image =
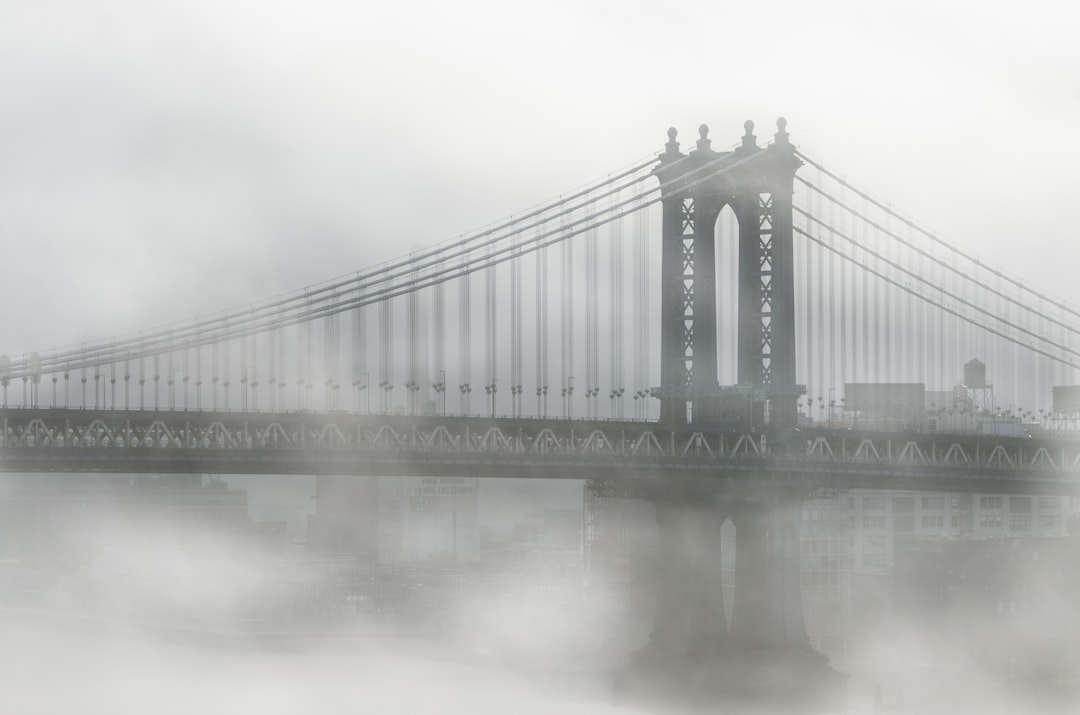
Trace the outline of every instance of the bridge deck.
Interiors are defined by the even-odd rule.
[[[651,480],[681,477],[782,482],[810,487],[911,489],[1080,494],[1080,440],[914,432],[878,432],[820,429],[806,430],[781,441],[766,433],[738,429],[670,431],[655,422],[289,412],[277,413],[53,409],[11,409],[0,411],[0,472],[230,473],[482,476],[512,478]]]

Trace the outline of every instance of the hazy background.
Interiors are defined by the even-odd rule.
[[[1074,221],[1080,129],[1080,8],[1054,0],[1022,3],[688,2],[665,8],[654,2],[437,2],[0,0],[0,354],[40,350],[183,319],[310,284],[479,227],[660,151],[672,124],[690,149],[700,122],[710,123],[717,148],[736,142],[748,117],[764,143],[782,114],[798,147],[950,240],[1075,305],[1080,234]],[[6,693],[19,712],[55,712],[74,702],[107,704],[100,712],[223,711],[297,712],[361,702],[380,684],[377,706],[343,712],[441,712],[485,698],[491,712],[523,711],[524,692],[458,671],[315,654],[298,661],[267,654],[255,662],[227,652],[211,658],[154,643],[26,633],[4,625]],[[304,522],[294,509],[310,495],[310,480],[279,480],[269,492],[249,478],[236,481],[251,492],[252,516]],[[580,500],[563,485],[483,487],[481,510],[502,513],[521,499]],[[577,706],[547,703],[536,712],[578,712]],[[215,685],[213,707],[190,693]],[[42,687],[53,676],[62,676],[62,688]]]
[[[112,1],[0,0],[0,300],[5,314],[0,353],[40,350],[204,313],[313,283],[492,222],[662,149],[667,126],[679,127],[684,148],[693,143],[698,123],[708,122],[716,147],[736,142],[748,117],[766,141],[782,113],[798,147],[970,251],[1075,304],[1080,298],[1073,276],[1080,252],[1071,215],[1080,155],[1080,52],[1074,38],[1080,15],[1075,5],[1047,0],[1007,6],[1003,3],[681,3],[676,13],[645,2],[555,2],[533,5],[488,2]]]

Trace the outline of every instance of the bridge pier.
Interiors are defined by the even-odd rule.
[[[614,678],[615,698],[621,703],[640,707],[681,705],[700,712],[749,705],[782,708],[784,712],[823,712],[845,708],[847,687],[843,676],[829,668],[825,657],[810,647],[802,611],[800,565],[800,525],[803,494],[788,490],[764,489],[754,493],[686,484],[665,487],[653,494],[660,534],[661,572],[651,639]],[[735,592],[730,627],[725,618],[720,553],[720,526],[730,517],[736,528]]]
[[[668,494],[656,501],[657,520],[660,527],[660,580],[650,646],[660,657],[681,660],[708,657],[724,647],[728,639],[719,553],[720,529],[726,515],[718,504],[685,496]]]
[[[773,649],[800,650],[809,648],[801,602],[800,543],[801,497],[791,494],[766,495],[757,500],[737,502],[731,511],[736,530],[736,585],[732,619],[732,639],[742,647],[756,650]]]

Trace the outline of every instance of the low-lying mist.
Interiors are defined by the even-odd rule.
[[[249,535],[217,525],[159,516],[115,514],[84,516],[53,535],[48,548],[4,556],[0,600],[0,712],[9,713],[353,713],[601,713],[611,711],[609,687],[602,668],[589,660],[578,636],[580,618],[567,603],[544,597],[520,574],[499,580],[499,593],[457,591],[452,600],[427,606],[442,611],[421,630],[365,614],[354,601],[352,611],[312,606],[338,597],[350,604],[350,595],[338,586],[351,567],[348,559],[311,560],[270,549]]]
[[[612,674],[627,664],[648,638],[656,581],[614,582],[592,573],[577,597],[510,559],[497,568],[455,563],[386,569],[350,559],[310,555],[292,545],[273,544],[241,524],[98,506],[50,525],[40,523],[33,539],[18,538],[9,519],[0,552],[0,713],[313,713],[540,713],[596,715],[629,710],[613,703]],[[1038,664],[1066,663],[1076,657],[1073,625],[1080,605],[1057,596],[1033,574],[1016,572],[1032,596],[1041,590],[1052,595],[1012,619],[1009,634],[972,618],[964,621],[964,638],[955,637],[960,625],[937,613],[914,619],[894,608],[878,623],[862,628],[833,666],[848,677],[849,712],[942,713],[1076,713],[1076,666],[1040,670]],[[681,712],[676,702],[652,712]],[[402,612],[389,612],[398,601],[412,604]],[[745,713],[763,711],[748,703]]]

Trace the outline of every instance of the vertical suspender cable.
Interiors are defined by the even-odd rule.
[[[623,283],[622,219],[616,219],[609,225],[610,247],[610,265],[611,271],[610,284],[610,328],[611,382],[612,418],[623,418],[622,397],[625,389],[623,371],[624,360],[623,325],[624,314],[623,305],[624,292]],[[611,201],[612,208],[616,205],[617,194],[613,194]]]
[[[496,269],[493,265],[486,270],[485,293],[486,304],[485,311],[486,343],[486,379],[485,392],[490,402],[491,416],[495,417],[497,384],[496,367],[496,321],[497,317],[496,308]]]
[[[850,378],[848,370],[849,333],[848,329],[850,318],[848,312],[850,303],[848,295],[850,290],[848,278],[848,262],[841,260],[840,265],[840,353],[839,357],[840,377],[839,387],[843,389],[845,384]],[[850,236],[846,219],[842,228]],[[844,199],[844,188],[840,187],[840,199]],[[842,399],[847,399],[845,394]]]
[[[286,396],[288,380],[286,336],[287,334],[284,327],[275,330],[277,349],[277,379],[276,384],[278,396],[277,403],[277,409],[281,410],[285,410],[287,400]]]
[[[536,367],[537,416],[546,418],[547,414],[546,406],[548,389],[548,297],[547,270],[548,252],[545,248],[535,253],[536,281],[536,321],[538,333]],[[535,231],[538,237],[541,233],[539,226]]]
[[[385,298],[379,304],[379,326],[380,336],[379,340],[380,354],[380,383],[379,381],[381,410],[384,414],[390,411],[390,392],[393,388],[392,379],[392,350],[391,339],[392,329],[391,325],[392,309],[391,299]],[[389,291],[391,282],[388,280],[383,283],[384,290]]]
[[[366,399],[368,407],[370,403],[370,374],[368,369],[367,352],[367,326],[366,322],[367,306],[355,307],[352,313],[352,331],[353,383],[355,404],[354,411],[359,412],[362,402]],[[362,302],[364,291],[363,287],[358,285],[357,290],[357,303]]]
[[[925,345],[926,331],[930,328],[925,319],[925,303],[916,300],[914,295],[908,295],[908,314],[910,322],[909,330],[910,342],[910,365],[914,373],[913,377],[914,381],[926,381],[925,362]],[[927,275],[925,258],[920,255],[916,259],[916,269],[919,275]],[[907,238],[910,242],[914,240],[914,231],[909,225]]]
[[[816,294],[816,312],[817,354],[818,373],[816,385],[817,393],[818,415],[824,415],[824,401],[828,396],[827,369],[827,320],[825,310],[825,295],[826,273],[830,252],[819,251],[815,276]],[[815,216],[823,217],[823,210],[819,193],[815,197]],[[820,171],[817,180],[818,186],[823,181]]]
[[[418,311],[418,304],[419,296],[417,290],[411,290],[406,297],[406,349],[407,372],[405,385],[407,410],[409,414],[416,414],[416,396],[419,378],[417,367],[420,360],[419,354],[420,350]],[[414,284],[418,278],[418,273],[414,270],[410,276]]]
[[[645,325],[645,298],[644,293],[645,283],[646,245],[645,210],[640,208],[634,213],[634,263],[633,274],[635,281],[633,305],[634,314],[633,331],[633,340],[635,361],[634,366],[634,417],[639,420],[644,416],[647,378],[645,366],[648,350]]]
[[[189,403],[189,384],[191,373],[190,369],[191,355],[190,349],[186,348],[183,351],[182,368],[183,372],[182,385],[182,409],[187,411]]]
[[[268,390],[269,410],[272,412],[276,411],[277,398],[276,394],[279,368],[277,355],[278,347],[278,329],[270,330],[268,341],[269,340],[268,352],[269,366]]]
[[[1035,368],[1032,372],[1032,383],[1029,388],[1018,393],[1013,401],[1017,405],[1021,404],[1022,395],[1041,395],[1046,387],[1046,379],[1050,361],[1045,356],[1036,356],[1035,361]],[[1040,334],[1049,334],[1050,330],[1045,319],[1045,305],[1042,297],[1035,298],[1036,306],[1034,319],[1035,327],[1039,329]]]
[[[312,320],[308,320],[303,323],[304,328],[303,333],[303,343],[305,350],[304,390],[305,394],[303,400],[305,409],[310,410],[314,409],[313,401],[314,375],[315,365],[314,324]]]
[[[598,380],[597,369],[597,333],[598,327],[597,323],[598,243],[597,231],[593,229],[585,233],[586,295],[586,410],[589,418],[596,418],[596,399],[598,391],[596,384]],[[591,218],[590,212],[586,211],[586,219]]]
[[[250,379],[251,381],[252,407],[253,411],[258,411],[258,348],[259,334],[253,332],[252,337],[251,372]]]
[[[323,320],[323,376],[325,409],[329,411],[336,408],[333,404],[334,358],[335,329],[337,320],[336,314],[326,316]],[[332,295],[330,299],[336,303],[336,296]]]
[[[1021,355],[1018,343],[1013,343],[1013,354],[1011,376],[1012,377],[1011,384],[1014,390],[1020,383],[1020,368],[1021,370],[1020,359]],[[1022,323],[1026,328],[1029,313],[1026,311],[1022,311]],[[1017,298],[1021,299],[1023,295],[1021,290],[1018,286],[1017,291]]]
[[[896,381],[894,370],[895,366],[892,353],[893,335],[896,323],[896,312],[893,298],[902,299],[896,295],[892,286],[881,282],[881,288],[882,306],[878,309],[882,312],[879,318],[883,323],[883,372],[885,381],[891,383]],[[892,242],[888,237],[875,230],[875,234],[879,236],[881,253],[889,260],[895,258]],[[886,213],[884,220],[885,231],[889,231],[889,217]]]
[[[842,268],[844,261],[835,254],[830,252],[827,300],[829,315],[829,337],[828,341],[829,383],[831,399],[839,403],[843,395],[843,384],[842,353],[845,346],[838,340],[844,315],[840,312],[844,287]],[[837,217],[834,205],[829,204],[829,229],[828,233],[830,246],[836,244]]]
[[[167,386],[169,394],[169,410],[176,410],[175,387],[175,379],[176,369],[174,366],[174,351],[170,350],[167,360]],[[84,388],[83,403],[85,407],[85,392],[86,372],[84,368],[82,378]]]
[[[803,301],[805,313],[806,339],[805,353],[807,357],[807,380],[808,398],[813,400],[814,360],[814,329],[813,292],[815,281],[813,260],[817,250],[808,244],[806,256],[805,275],[805,300]],[[808,196],[807,200],[806,231],[812,233],[811,217],[814,213],[813,196]],[[813,182],[815,180],[812,175],[809,181]]]
[[[471,303],[470,288],[471,274],[466,274],[461,277],[460,284],[459,311],[460,328],[459,333],[459,359],[460,381],[459,385],[460,397],[460,410],[463,415],[468,415],[470,410],[469,397],[471,390]],[[463,257],[462,264],[467,266],[467,260]]]
[[[196,371],[195,378],[196,378],[195,385],[196,390],[195,395],[196,409],[202,411],[202,406],[201,399],[202,395],[201,391],[202,379],[202,348],[198,344],[195,348],[195,367]]]
[[[888,316],[888,283],[878,280],[874,284],[874,292],[873,296],[874,306],[873,319],[874,323],[873,340],[873,349],[875,354],[874,367],[875,381],[887,382],[889,378],[885,369],[887,361],[886,352]],[[870,238],[869,245],[871,249],[880,254],[882,247],[882,237],[880,232],[876,227],[868,226],[868,230]],[[875,266],[884,271],[881,261],[875,259]]]
[[[222,367],[223,387],[224,401],[224,408],[227,412],[230,407],[230,388],[231,384],[230,375],[230,344],[227,339],[222,345],[223,364]]]
[[[951,327],[950,334],[952,338],[950,342],[953,347],[953,354],[949,362],[946,366],[950,387],[956,384],[957,369],[964,361],[964,352],[963,339],[965,326],[958,316],[951,316]],[[958,273],[953,271],[952,288],[955,294],[959,295],[963,289]],[[954,268],[958,268],[958,257],[953,253],[953,260]],[[962,310],[961,306],[957,305],[957,311]]]
[[[862,275],[862,300],[860,308],[861,315],[862,359],[863,365],[861,382],[871,382],[875,378],[871,376],[870,321],[870,297],[869,274],[864,271]],[[864,245],[868,244],[867,238],[870,227],[863,220],[860,225]],[[868,208],[868,202],[864,198],[863,205],[863,212],[865,216]]]
[[[431,316],[433,335],[433,356],[432,377],[436,378],[435,387],[435,412],[442,415],[445,411],[445,366],[445,285],[440,282],[434,286],[432,293]]]
[[[650,415],[650,408],[652,404],[651,381],[651,353],[653,346],[659,344],[659,338],[655,342],[651,339],[650,332],[652,324],[650,311],[652,310],[651,289],[651,267],[654,263],[649,259],[650,237],[653,224],[652,217],[647,206],[642,206],[637,213],[642,216],[640,244],[643,266],[641,273],[642,291],[642,330],[641,334],[642,342],[642,379],[641,386],[643,406],[643,418],[647,419]],[[733,294],[737,289],[734,283],[732,287]]]
[[[562,290],[562,376],[563,418],[569,418],[572,413],[573,367],[573,265],[570,241],[564,240],[561,245],[562,253],[562,276],[560,277]],[[566,229],[567,220],[564,216],[562,223],[564,234]]]
[[[211,353],[211,364],[212,374],[211,378],[212,390],[212,397],[211,404],[213,412],[217,410],[217,392],[219,381],[219,369],[220,365],[219,354],[220,343],[216,342],[212,344]]]
[[[296,353],[295,368],[297,373],[296,386],[297,411],[302,411],[304,408],[304,377],[305,373],[304,360],[305,356],[303,336],[306,329],[306,324],[298,324],[294,331],[296,342]]]
[[[521,413],[522,351],[522,328],[521,257],[519,248],[510,262],[511,296],[511,314],[510,318],[511,340],[511,381],[512,415],[518,417]]]
[[[249,319],[249,333],[241,337],[240,367],[241,405],[241,410],[247,412],[253,408],[252,388],[253,384],[253,367],[252,357],[254,346],[258,338],[256,333],[250,333],[250,315]]]

